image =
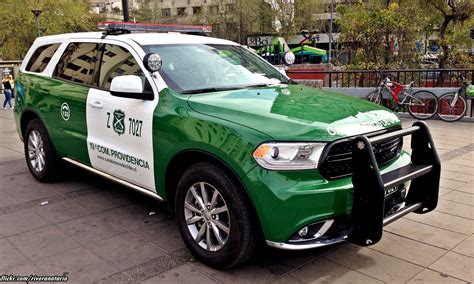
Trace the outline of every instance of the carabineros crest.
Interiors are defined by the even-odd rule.
[[[121,135],[125,133],[125,113],[121,110],[115,110],[113,113],[113,128],[115,132],[119,135]]]

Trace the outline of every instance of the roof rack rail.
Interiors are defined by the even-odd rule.
[[[132,32],[175,32],[191,34],[204,35],[209,35],[212,31],[212,26],[185,25],[158,24],[150,23],[144,23],[122,22],[98,22],[98,30],[104,30],[103,37],[110,35],[128,34]]]

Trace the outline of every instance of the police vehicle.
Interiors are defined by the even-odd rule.
[[[427,125],[418,121],[411,127],[402,129],[400,119],[387,109],[363,100],[297,84],[280,71],[243,46],[230,41],[187,33],[208,33],[211,27],[118,23],[101,23],[107,29],[103,32],[66,34],[41,37],[36,40],[24,59],[16,85],[15,120],[18,132],[24,142],[25,158],[32,175],[41,182],[52,181],[60,175],[62,163],[69,163],[167,203],[176,216],[182,238],[191,252],[205,264],[219,268],[228,268],[248,260],[260,243],[286,250],[310,249],[345,241],[364,246],[373,245],[381,239],[383,226],[411,212],[427,213],[437,206],[440,171],[440,163]],[[402,150],[403,136],[411,136],[411,154]],[[282,58],[290,65],[295,58],[291,53],[284,53]]]

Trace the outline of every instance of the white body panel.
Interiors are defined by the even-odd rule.
[[[102,42],[117,45],[124,47],[133,55],[151,84],[155,97],[153,101],[148,101],[137,99],[123,98],[114,96],[108,91],[91,88],[87,98],[87,113],[86,111],[88,135],[87,139],[89,156],[92,166],[97,169],[108,173],[150,190],[156,192],[154,173],[153,134],[153,114],[158,102],[158,89],[153,78],[146,72],[141,60],[145,54],[138,54],[133,47],[122,42],[107,39]],[[137,130],[141,133],[138,137],[132,133]],[[117,128],[123,127],[123,133],[117,132]],[[123,118],[118,117],[121,113],[125,114]]]

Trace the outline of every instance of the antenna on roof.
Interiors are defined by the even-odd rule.
[[[183,25],[159,24],[143,23],[121,22],[98,22],[98,30],[104,30],[102,39],[109,35],[113,35],[128,34],[132,32],[176,32],[189,34],[204,35],[209,35],[212,31],[212,26]]]

